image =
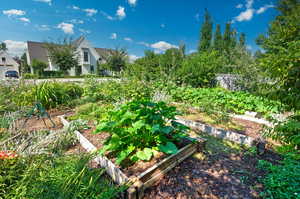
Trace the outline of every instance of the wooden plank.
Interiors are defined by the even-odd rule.
[[[249,146],[252,146],[256,145],[256,141],[254,138],[244,135],[230,131],[225,130],[216,128],[213,127],[199,122],[195,122],[191,120],[188,120],[180,118],[175,118],[177,119],[176,121],[183,124],[188,126],[191,128],[199,130],[208,134],[219,138],[224,139],[235,142],[236,143]]]
[[[104,156],[97,155],[93,160],[94,162],[98,163],[101,167],[105,168],[108,175],[112,178],[114,182],[120,185],[128,182],[128,177],[117,167],[108,159]],[[75,133],[79,142],[84,149],[92,153],[97,151],[97,148],[86,138],[78,131],[73,132]],[[59,116],[59,117],[64,125],[65,126],[67,127],[71,124],[66,120],[65,120],[63,116]]]

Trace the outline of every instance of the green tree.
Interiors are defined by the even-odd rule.
[[[225,32],[224,31],[223,42],[223,47],[227,52],[229,51],[231,46],[232,46],[232,39],[231,41],[232,37],[231,24],[232,23],[226,23]]]
[[[280,0],[276,8],[279,12],[279,15],[271,23],[267,35],[259,37],[257,41],[265,51],[260,60],[260,64],[265,70],[267,74],[269,74],[276,86],[275,88],[279,88],[274,96],[279,98],[293,107],[300,108],[300,53],[299,49],[300,43],[300,30],[299,26],[300,16],[300,0]]]
[[[22,57],[21,55],[21,59],[20,62],[21,60],[20,69],[21,69],[20,72],[24,74],[25,73],[30,73],[31,71],[30,72],[30,67],[27,62],[27,60],[26,53],[23,53]]]
[[[6,44],[7,43],[2,42],[0,44],[0,50],[7,51],[8,50]]]
[[[241,47],[245,47],[246,37],[245,33],[241,33],[239,39],[239,44]]]
[[[218,52],[214,50],[210,51],[206,51],[198,53],[186,58],[183,62],[182,67],[178,70],[177,75],[178,81],[184,84],[187,84],[196,87],[209,87],[214,86],[215,77],[219,67],[222,65],[222,61],[220,57]]]
[[[200,33],[200,39],[198,49],[198,51],[204,51],[208,50],[211,46],[212,37],[212,33],[213,23],[210,15],[208,11],[206,10],[205,9],[204,22],[202,25]]]
[[[106,63],[104,66],[104,68],[105,68],[112,71],[116,72],[120,72],[125,69],[126,65],[128,61],[128,54],[126,49],[122,48],[116,48],[116,49],[109,51],[109,53],[104,58],[104,59]]]
[[[52,63],[54,63],[58,66],[60,71],[64,73],[66,75],[68,75],[68,70],[69,70],[73,68],[77,69],[79,64],[78,61],[78,56],[76,47],[71,39],[66,38],[56,43],[54,42],[47,42],[44,47],[48,50],[49,56],[50,60],[51,58]]]
[[[34,74],[36,74],[40,76],[42,76],[42,73],[44,70],[45,69],[48,67],[48,64],[42,61],[36,60],[38,59],[33,59],[31,66],[32,66]]]
[[[217,24],[216,29],[214,36],[214,49],[221,52],[223,48],[222,43],[223,45],[223,40],[221,31],[221,27],[220,24]]]

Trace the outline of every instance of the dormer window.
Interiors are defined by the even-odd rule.
[[[89,62],[89,53],[86,51],[82,52],[84,53],[84,62]]]
[[[5,63],[6,62],[6,58],[4,57],[2,57],[2,62]]]

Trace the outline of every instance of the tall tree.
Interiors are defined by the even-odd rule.
[[[215,50],[220,51],[222,51],[222,47],[223,49],[222,44],[223,40],[222,39],[221,27],[220,24],[217,24],[216,29],[214,36],[214,45],[213,45]]]
[[[65,38],[61,41],[55,42],[47,42],[44,47],[48,50],[49,56],[52,62],[53,63],[57,64],[57,65],[62,72],[66,75],[68,75],[68,70],[69,70],[74,67],[76,68],[74,69],[78,68],[79,63],[78,62],[78,57],[76,49],[76,46],[74,46],[74,42],[70,39],[69,38]]]
[[[208,11],[206,10],[205,9],[204,22],[201,28],[200,35],[200,39],[198,49],[198,51],[204,51],[208,50],[211,46],[212,37],[212,33],[213,23],[210,15]]]
[[[299,49],[300,43],[300,30],[299,26],[300,16],[300,0],[280,0],[276,8],[279,12],[279,16],[276,17],[274,21],[271,22],[267,36],[260,36],[257,41],[260,45],[264,48],[265,52],[260,60],[260,63],[273,80],[276,81],[276,88],[280,87],[280,89],[276,96],[279,97],[287,103],[298,108],[300,108],[300,59]]]
[[[246,37],[245,33],[241,33],[239,37],[239,44],[241,47],[245,47]]]
[[[128,59],[128,55],[127,50],[123,48],[119,48],[117,47],[116,49],[109,51],[109,53],[104,58],[104,59],[106,62],[105,67],[106,65],[106,68],[112,71],[119,72],[125,69],[126,63]]]
[[[8,50],[6,44],[7,43],[2,42],[0,44],[0,50],[7,51]]]
[[[227,51],[231,50],[230,49],[231,43],[232,34],[231,27],[231,23],[226,23],[225,32],[224,31],[223,42],[223,48]]]
[[[231,30],[231,36],[230,41],[231,39],[231,46],[230,44],[231,50],[234,49],[237,43],[237,33],[236,29],[232,29],[234,30]]]

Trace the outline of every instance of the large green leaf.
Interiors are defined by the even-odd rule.
[[[120,152],[117,157],[116,164],[120,165],[122,161],[126,159],[130,154],[131,153],[135,150],[135,146],[131,145],[127,147],[127,149]]]
[[[160,151],[165,153],[168,154],[174,154],[178,152],[178,149],[175,144],[171,142],[167,142],[166,145],[159,145],[158,147]]]
[[[136,154],[136,155],[140,160],[149,161],[153,155],[153,153],[152,149],[148,148],[144,148],[144,150],[142,151],[138,151]]]

